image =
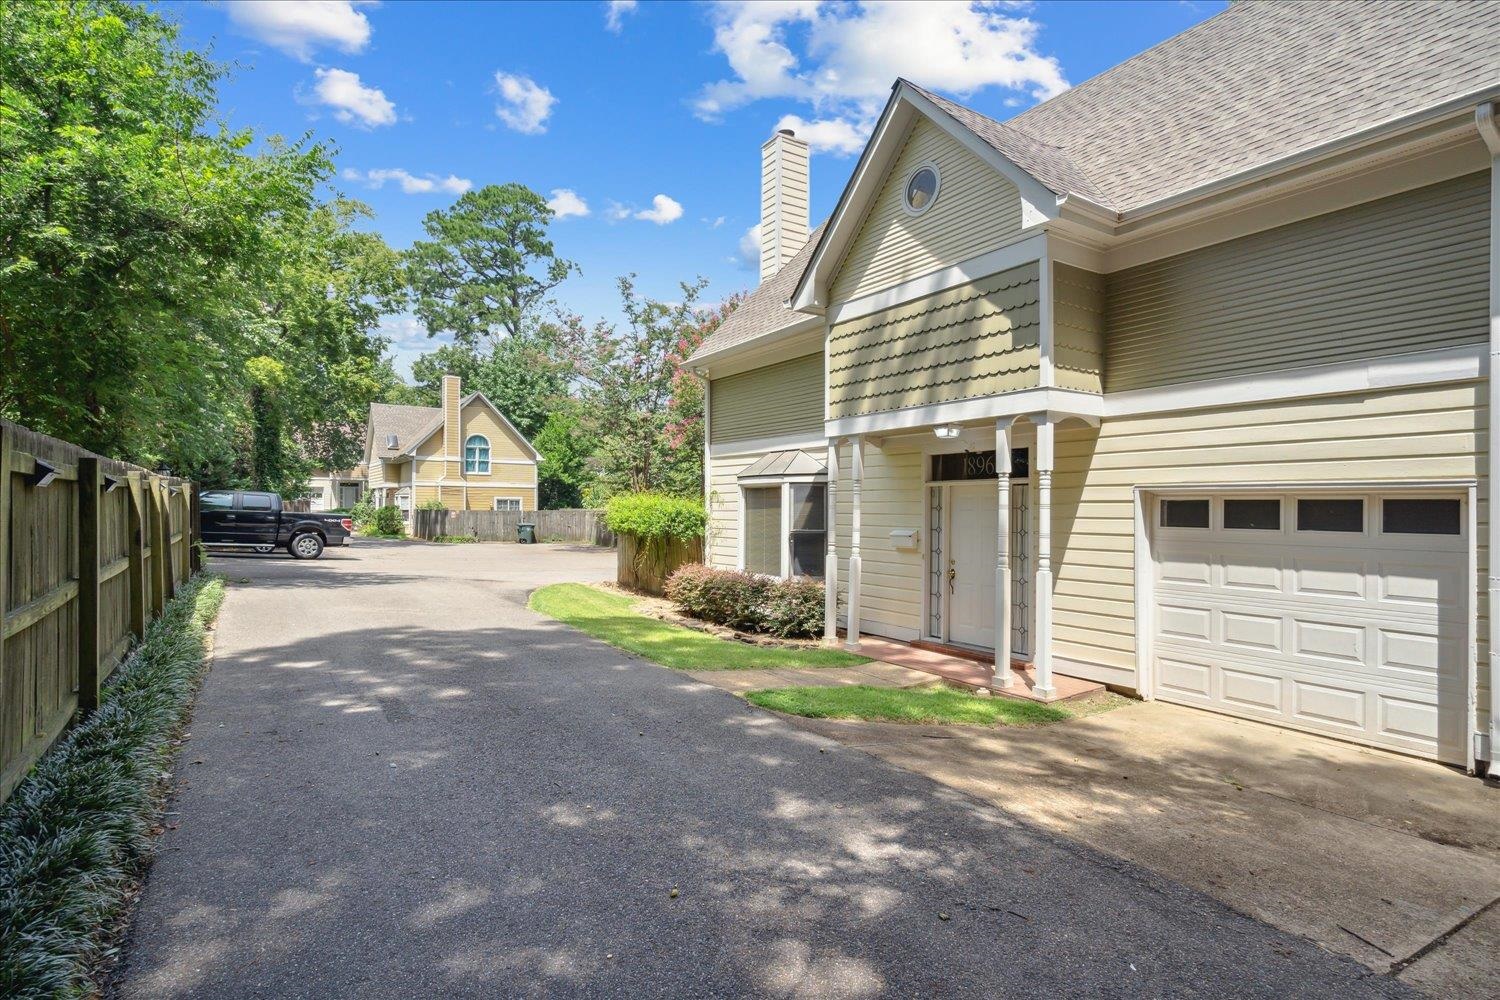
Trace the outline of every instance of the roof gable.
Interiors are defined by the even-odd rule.
[[[371,403],[367,428],[366,460],[399,458],[413,440],[413,436],[429,423],[434,415],[441,417],[441,410],[436,407],[414,406],[378,403]],[[385,442],[388,434],[397,434],[397,448],[391,449],[386,447]]]
[[[905,148],[907,132],[916,120],[922,117],[1016,187],[1019,194],[1021,228],[1026,228],[1057,216],[1058,198],[1067,190],[1051,187],[936,103],[932,95],[904,80],[899,80],[822,235],[792,297],[792,308],[805,312],[823,312],[830,302],[830,282],[860,230],[870,205],[885,188],[888,173]]]
[[[489,410],[498,420],[506,431],[512,435],[521,446],[523,451],[535,461],[542,461],[542,456],[530,442],[484,394],[476,391],[460,400],[459,407],[461,413],[473,403],[478,402]],[[443,430],[443,414],[441,409],[436,409],[436,417],[421,429],[412,439],[409,445],[402,450],[403,454],[410,455],[415,454],[418,448],[435,434]]]

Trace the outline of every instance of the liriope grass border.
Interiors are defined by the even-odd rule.
[[[132,895],[149,858],[163,809],[173,760],[208,659],[208,631],[224,598],[224,579],[202,573],[181,589],[103,690],[100,709],[66,733],[0,807],[0,996],[14,998],[91,996],[97,993],[96,973],[112,951]]]

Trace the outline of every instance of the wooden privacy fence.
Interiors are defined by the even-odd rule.
[[[470,536],[482,541],[516,542],[518,533],[518,526],[523,523],[535,524],[537,541],[578,542],[610,547],[615,544],[614,535],[604,525],[602,510],[574,509],[531,511],[459,511],[419,509],[413,512],[413,533],[415,537],[431,540],[443,536]]]
[[[158,475],[0,420],[0,802],[5,800],[33,764],[68,726],[75,714],[97,708],[101,686],[181,584],[199,568],[196,489],[185,480]]]
[[[617,552],[617,582],[622,586],[661,596],[664,592],[666,580],[675,570],[686,564],[703,562],[704,543],[702,538],[687,540],[672,539],[659,546],[646,546],[633,534],[620,534]]]

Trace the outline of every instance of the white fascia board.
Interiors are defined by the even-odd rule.
[[[827,274],[829,262],[842,259],[844,247],[852,235],[847,231],[851,215],[856,223],[862,214],[862,207],[871,195],[870,187],[877,187],[898,150],[895,144],[886,142],[887,135],[904,133],[913,113],[909,103],[902,103],[894,92],[881,115],[856,167],[790,300],[791,308],[798,311],[822,311],[827,305]]]
[[[1047,249],[1047,236],[1037,233],[954,265],[894,285],[880,291],[843,302],[828,315],[828,322],[832,324],[857,318],[952,288],[970,283],[983,277],[1041,259]]]
[[[1233,377],[1107,394],[1102,398],[1104,418],[1181,410],[1214,408],[1239,404],[1475,380],[1485,377],[1488,369],[1487,345],[1477,344],[1360,361],[1336,363],[1278,372]]]
[[[825,421],[825,434],[830,437],[901,431],[939,424],[967,422],[1050,412],[1056,418],[1074,417],[1095,423],[1102,414],[1102,396],[1061,388],[1033,388],[999,395],[916,407]]]

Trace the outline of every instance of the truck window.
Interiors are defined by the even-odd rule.
[[[201,495],[200,500],[200,508],[205,511],[214,510],[227,510],[233,508],[233,493],[219,491],[217,492],[208,492]]]
[[[242,497],[242,509],[249,510],[268,511],[272,509],[272,498],[270,494],[256,493],[244,493]]]

